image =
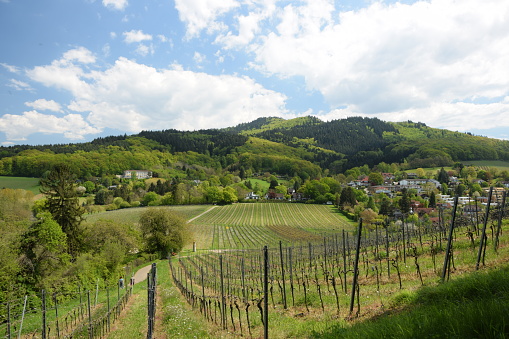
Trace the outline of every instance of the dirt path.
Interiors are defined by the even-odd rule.
[[[219,206],[215,205],[213,206],[209,209],[200,214],[199,215],[188,220],[187,223],[189,223],[198,218],[207,213],[213,209]]]
[[[150,272],[152,265],[148,265],[140,269],[135,273],[133,277],[134,279],[134,283],[136,284],[145,280],[146,280],[147,276],[148,273]]]

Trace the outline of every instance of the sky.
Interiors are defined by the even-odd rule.
[[[427,1],[325,0],[292,1],[270,0],[0,0],[0,145],[75,143],[111,135],[135,134],[143,130],[193,130],[228,127],[262,117],[275,116],[287,119],[311,115],[326,121],[354,116],[376,117],[385,121],[415,121],[434,127],[509,140],[509,0],[431,0]]]

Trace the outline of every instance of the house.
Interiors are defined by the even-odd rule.
[[[152,178],[152,172],[147,170],[125,170],[121,178],[130,179],[134,177],[138,179],[145,179]]]
[[[482,207],[477,205],[465,205],[463,209],[463,215],[468,216],[472,216],[479,215],[481,212],[482,214]]]
[[[253,192],[249,192],[246,196],[245,199],[248,200],[257,200],[261,197]]]
[[[435,210],[434,208],[430,208],[418,207],[414,209],[414,213],[416,213],[419,217],[420,218],[424,216],[424,215],[428,215],[436,211]]]
[[[271,190],[267,193],[266,197],[267,199],[276,200],[284,200],[284,194],[280,193],[276,193],[275,191]]]

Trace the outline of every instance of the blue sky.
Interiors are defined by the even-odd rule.
[[[325,121],[353,116],[377,117],[386,121],[420,121],[432,127],[461,131],[509,140],[509,2],[497,0],[375,1],[335,1],[319,0],[297,1],[260,0],[44,0],[0,0],[0,145],[65,143],[88,141],[101,136],[137,133],[142,130],[180,129],[187,130],[228,127],[264,116],[294,117],[312,114]]]

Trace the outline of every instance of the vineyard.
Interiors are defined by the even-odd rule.
[[[300,226],[294,234],[277,213],[275,203],[264,211],[258,210],[260,204],[252,204],[247,208],[233,206],[211,210],[203,216],[202,223],[206,219],[214,223],[212,227],[215,243],[218,247],[232,245],[243,250],[213,251],[198,255],[175,257],[170,260],[174,282],[192,306],[212,325],[222,328],[225,332],[250,337],[261,337],[268,332],[274,337],[308,337],[311,330],[304,325],[311,319],[321,319],[321,331],[327,330],[331,319],[345,327],[355,319],[376,316],[405,296],[402,292],[447,281],[462,273],[497,266],[505,261],[509,254],[508,223],[503,217],[507,213],[505,203],[495,207],[487,206],[485,214],[465,218],[457,209],[444,210],[438,224],[411,224],[401,220],[389,220],[370,228],[363,227],[361,221],[354,232],[348,232],[337,225],[347,226],[338,222],[332,227],[334,217],[326,213],[322,223],[320,217],[304,217],[306,213],[291,212]],[[291,204],[281,204],[281,209],[291,208]],[[269,246],[252,248],[264,242]],[[307,239],[301,232],[312,235]],[[298,241],[292,243],[292,234]],[[264,223],[275,226],[263,227]],[[312,205],[297,205],[312,208]],[[244,230],[236,233],[235,228]],[[318,209],[324,206],[313,206]]]
[[[322,205],[281,203],[255,203],[251,204],[237,204],[215,207],[192,221],[191,228],[195,236],[198,247],[204,249],[239,249],[260,248],[265,245],[275,246],[281,241],[286,244],[301,242],[315,241],[339,232],[344,229],[353,229],[353,225],[350,223],[331,206]]]

